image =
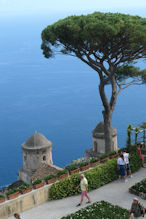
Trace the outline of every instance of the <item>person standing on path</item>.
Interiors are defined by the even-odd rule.
[[[144,218],[145,211],[144,207],[140,204],[138,199],[136,198],[134,198],[132,203],[130,211],[130,215],[129,218],[136,219],[140,219]]]
[[[127,175],[127,170],[128,172],[130,177],[132,177],[131,170],[129,162],[129,152],[128,154],[126,148],[123,152],[124,160],[126,164],[126,177]]]
[[[16,219],[21,219],[19,214],[17,213],[15,213],[14,216]]]
[[[88,201],[87,203],[91,203],[90,198],[87,192],[88,192],[88,182],[83,173],[82,175],[81,173],[80,178],[81,179],[80,184],[75,188],[78,188],[80,186],[82,192],[81,196],[81,200],[79,204],[78,203],[77,208],[79,205],[80,207],[83,201],[85,196],[87,197]]]
[[[127,181],[126,176],[126,163],[125,163],[123,154],[121,154],[117,161],[119,173],[119,178],[120,180],[123,176],[126,184]]]
[[[138,143],[138,146],[137,151],[140,158],[142,162],[142,167],[144,167],[144,158],[142,154],[141,153],[141,147],[142,147],[141,143]]]

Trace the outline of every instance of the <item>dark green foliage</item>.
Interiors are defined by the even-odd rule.
[[[145,27],[146,19],[136,16],[132,16],[123,14],[115,13],[103,13],[97,12],[84,16],[85,15],[77,16],[71,16],[64,19],[60,20],[52,25],[48,26],[42,33],[42,41],[43,39],[42,47],[44,55],[48,58],[53,55],[52,45],[54,49],[62,45],[62,48],[59,50],[64,54],[76,53],[80,50],[81,54],[83,50],[94,51],[96,54],[97,50],[100,54],[104,54],[105,58],[112,55],[123,54],[123,60],[127,61],[133,58],[132,53],[133,52],[135,56],[136,50],[139,50],[141,46],[141,51],[144,55],[144,49],[146,45],[146,38]]]
[[[90,163],[88,162],[82,162],[81,164],[80,162],[80,167],[83,167],[88,165]]]
[[[123,65],[118,67],[115,73],[116,80],[119,82],[123,82],[121,81],[125,80],[129,78],[132,78],[138,82],[138,80],[142,82],[142,83],[146,83],[146,69],[142,70],[141,71],[139,67],[136,67],[132,65],[125,64]],[[130,127],[132,125],[129,125],[129,129]]]
[[[73,165],[69,165],[66,169],[69,171],[71,171],[76,169],[80,166],[76,164],[71,164]]]
[[[23,190],[31,187],[31,185],[26,183],[23,183],[19,188],[19,190]]]
[[[79,174],[75,174],[70,177],[63,179],[60,181],[52,185],[49,193],[49,199],[60,199],[65,198],[65,197],[74,195],[79,194],[80,190],[80,189],[77,190],[76,188],[80,182],[80,178]]]
[[[108,155],[111,156],[116,154],[118,152],[115,151],[110,152]]]
[[[95,189],[96,189],[102,186],[103,185],[108,183],[118,178],[118,174],[116,170],[116,159],[113,159],[101,165],[96,167],[91,170],[86,172],[85,175],[88,181],[88,185],[89,191]]]
[[[131,124],[129,124],[127,130],[127,148],[131,147],[131,132],[132,128]]]
[[[49,180],[57,177],[57,174],[51,174],[45,177],[44,176],[44,180]]]
[[[99,158],[91,158],[90,163],[94,163],[99,161]]]
[[[146,179],[145,179],[141,181],[132,186],[131,188],[140,192],[146,193]]]
[[[102,154],[100,157],[100,159],[103,159],[108,157],[110,155],[108,154]]]
[[[0,195],[0,199],[4,198],[5,196],[1,194]]]
[[[68,173],[69,172],[65,169],[63,170],[58,171],[57,175],[58,177],[64,174]]]
[[[129,160],[130,158],[130,163],[131,171],[134,172],[138,171],[140,169],[141,165],[141,159],[140,159],[138,154],[137,151],[137,149],[135,153],[134,151],[130,153]]]
[[[134,189],[139,191],[140,192],[146,193],[146,179],[142,180],[142,181],[138,183],[131,187]]]
[[[111,159],[113,160],[109,160],[105,163],[95,167],[93,169],[89,170],[84,173],[88,181],[88,187],[89,191],[96,189],[100,187],[105,184],[117,179],[118,178],[117,163],[117,159]],[[49,199],[60,199],[70,196],[78,194],[81,192],[80,189],[76,189],[76,186],[79,185],[80,181],[80,176],[79,174],[75,174],[71,176],[60,181],[56,183],[51,186],[49,195]],[[136,152],[132,152],[130,155],[130,163],[132,172],[134,172],[138,170],[141,166],[141,162],[137,153]]]
[[[142,70],[130,64],[140,58],[146,58],[146,18],[142,18],[137,16],[133,16],[124,14],[114,13],[106,13],[96,12],[85,16],[84,15],[78,16],[71,16],[61,20],[49,26],[43,30],[42,35],[42,48],[44,56],[47,58],[53,57],[56,51],[56,50],[63,54],[73,54],[91,67],[97,72],[99,68],[104,72],[104,84],[111,83],[109,72],[107,74],[107,69],[100,68],[102,63],[103,61],[109,63],[107,64],[115,68],[114,72],[115,78],[118,82],[124,81],[128,78],[133,78],[144,83],[146,82],[146,69]],[[98,66],[98,61],[101,63]],[[108,69],[110,71],[112,69]]]
[[[33,183],[33,185],[36,185],[42,183],[42,179],[36,179]]]
[[[69,215],[61,218],[62,219],[82,219],[80,218],[89,219],[128,219],[129,217],[129,211],[126,209],[120,207],[116,205],[113,205],[109,203],[104,201],[99,201],[101,202],[97,202],[89,206]]]
[[[15,193],[19,191],[17,188],[14,188],[5,193],[8,195],[14,194]]]

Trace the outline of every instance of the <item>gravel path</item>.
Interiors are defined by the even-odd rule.
[[[130,209],[131,204],[133,199],[136,195],[133,195],[128,192],[128,188],[145,178],[146,178],[146,168],[141,168],[139,171],[134,174],[133,173],[133,178],[128,178],[128,182],[126,183],[123,181],[119,181],[117,180],[113,182],[103,186],[98,189],[94,190],[89,193],[92,203],[97,201],[104,200],[128,209]],[[57,219],[61,218],[61,217],[76,211],[82,207],[83,207],[87,206],[86,201],[85,199],[81,207],[76,207],[80,200],[80,195],[77,196],[75,196],[59,200],[49,201],[39,206],[21,213],[21,219]],[[146,208],[146,200],[140,199],[142,198],[137,197],[144,205]],[[9,219],[13,219],[13,217],[9,217]]]

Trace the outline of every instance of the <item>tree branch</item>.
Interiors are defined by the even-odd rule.
[[[124,80],[124,82],[120,84],[117,82],[117,84],[119,88],[118,93],[117,91],[117,95],[123,90],[132,85],[142,85],[143,83],[139,81],[134,79],[134,80],[131,81],[126,83],[126,80]]]

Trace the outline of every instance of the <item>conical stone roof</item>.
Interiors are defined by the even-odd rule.
[[[22,145],[23,148],[28,149],[38,149],[45,148],[53,146],[52,145],[51,141],[50,141],[43,135],[39,133],[36,133],[34,134],[28,138],[26,142],[23,144]]]
[[[100,122],[92,132],[97,133],[104,133],[104,122],[102,122],[104,121]]]
[[[93,136],[100,135],[104,135],[104,122],[102,122],[104,121],[100,122],[92,132]],[[117,133],[116,129],[112,127],[112,131],[113,135],[116,135]]]

